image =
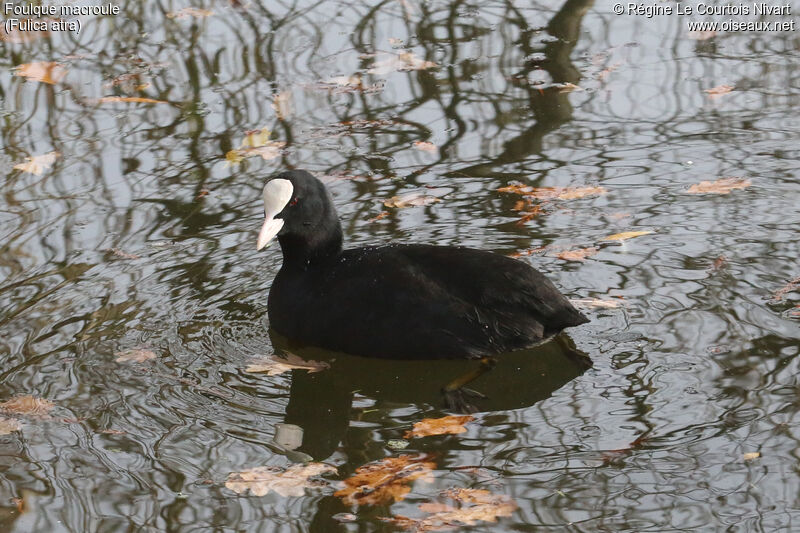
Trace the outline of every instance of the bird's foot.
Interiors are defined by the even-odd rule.
[[[444,388],[442,391],[445,407],[449,410],[460,413],[473,413],[478,412],[478,408],[472,403],[472,399],[486,400],[487,396],[477,391],[463,387],[452,389]]]

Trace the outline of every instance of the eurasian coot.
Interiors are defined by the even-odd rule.
[[[272,328],[289,339],[314,346],[368,357],[408,359],[481,358],[529,347],[567,328],[589,322],[543,275],[523,262],[493,253],[461,247],[395,244],[342,250],[343,233],[331,197],[324,184],[304,170],[284,172],[265,184],[263,198],[266,218],[256,243],[259,250],[277,235],[283,254],[283,264],[269,292],[268,313]]]

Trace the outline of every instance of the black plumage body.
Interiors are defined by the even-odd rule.
[[[370,357],[413,359],[480,358],[529,347],[569,327],[588,322],[545,276],[523,262],[493,253],[468,248],[421,245],[393,245],[342,250],[341,229],[330,197],[322,184],[306,172],[294,171],[277,176],[292,181],[296,200],[280,214],[286,223],[278,236],[284,256],[284,262],[270,289],[268,308],[271,327],[289,339],[324,348]]]

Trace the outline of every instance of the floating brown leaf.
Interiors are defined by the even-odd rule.
[[[467,431],[464,425],[468,422],[474,420],[474,417],[469,415],[452,415],[440,418],[432,419],[424,419],[414,424],[413,429],[405,433],[404,438],[408,439],[410,438],[449,434],[459,434]]]
[[[414,147],[420,150],[434,153],[438,151],[438,147],[434,144],[429,142],[421,141],[414,142]]]
[[[556,254],[557,258],[568,261],[576,261],[580,262],[585,261],[586,258],[596,254],[598,252],[598,248],[594,247],[585,248],[562,251]]]
[[[225,487],[239,494],[244,494],[249,490],[254,496],[263,496],[272,491],[284,497],[297,496],[303,496],[306,489],[327,486],[327,482],[320,480],[311,480],[310,478],[327,473],[335,473],[337,468],[323,463],[308,463],[306,464],[294,464],[285,469],[274,467],[258,467],[239,472],[229,474]]]
[[[7,435],[13,432],[22,430],[22,425],[17,419],[11,418],[0,417],[0,435]]]
[[[435,62],[427,61],[418,57],[412,52],[403,52],[398,54],[389,56],[384,59],[375,62],[374,66],[366,72],[377,75],[383,75],[395,71],[400,71],[423,70],[438,66]]]
[[[519,506],[508,496],[494,494],[486,490],[458,488],[445,491],[442,495],[455,501],[457,506],[434,502],[423,503],[418,507],[424,512],[433,513],[426,517],[418,519],[401,516],[384,519],[384,521],[390,522],[405,529],[421,532],[454,529],[461,525],[472,526],[482,522],[495,523],[499,517],[510,517]]]
[[[61,156],[60,152],[54,151],[48,153],[26,158],[26,162],[15,165],[13,168],[19,170],[37,175],[41,175],[47,169]]]
[[[729,93],[734,90],[734,86],[728,85],[720,85],[718,86],[704,90],[711,98],[717,98],[721,96]]]
[[[500,192],[514,193],[523,195],[527,197],[543,200],[557,199],[564,200],[578,199],[590,196],[602,195],[608,192],[605,188],[599,186],[595,187],[591,186],[579,187],[540,187],[536,188],[519,184],[513,184],[508,186],[497,189]]]
[[[405,208],[415,206],[426,206],[441,201],[441,199],[431,195],[427,195],[421,192],[416,192],[395,196],[385,201],[384,204],[386,207]]]
[[[295,369],[306,370],[310,373],[318,372],[331,366],[326,362],[311,360],[306,361],[294,354],[288,353],[285,358],[281,358],[275,355],[273,355],[266,359],[257,361],[252,364],[248,365],[245,371],[254,373],[259,372],[266,372],[269,376],[278,375],[290,370]]]
[[[203,18],[208,17],[214,14],[214,12],[209,10],[187,7],[180,10],[174,12],[170,12],[165,15],[169,18],[181,19],[190,17],[195,18]]]
[[[759,452],[750,452],[742,454],[742,459],[745,461],[751,461],[755,459],[760,458],[762,454]]]
[[[411,490],[410,483],[415,480],[421,478],[428,480],[435,466],[428,455],[401,455],[397,457],[390,457],[359,467],[354,475],[344,481],[345,487],[334,494],[349,505],[380,505],[403,500]]]
[[[584,298],[580,299],[569,299],[570,303],[579,308],[587,308],[591,307],[598,308],[617,308],[625,304],[624,300],[607,300],[595,298]]]
[[[608,241],[622,241],[640,236],[650,234],[654,232],[650,231],[629,231],[615,234],[605,237],[601,240]]]
[[[33,63],[22,64],[17,67],[15,74],[22,77],[35,81],[51,84],[56,84],[63,80],[69,70],[55,62],[31,62]]]
[[[116,358],[115,361],[120,363],[127,362],[141,363],[157,357],[153,351],[142,348],[137,348],[135,349],[131,349],[115,353]]]
[[[800,289],[800,276],[799,276],[789,281],[789,282],[785,285],[773,293],[772,298],[773,301],[781,301],[785,294],[792,292],[796,290]]]
[[[10,413],[23,415],[36,416],[45,416],[55,405],[48,400],[40,398],[36,398],[30,395],[23,395],[11,399],[4,402],[0,403],[0,410]]]
[[[690,194],[727,194],[736,189],[744,189],[748,187],[753,183],[748,179],[733,177],[725,177],[714,181],[702,181],[698,184],[693,185],[686,191]]]
[[[98,103],[136,103],[159,104],[166,104],[170,102],[143,97],[132,97],[110,96],[102,97],[98,99]]]

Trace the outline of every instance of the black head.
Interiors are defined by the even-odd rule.
[[[265,221],[258,238],[257,249],[263,248],[276,234],[281,245],[285,260],[296,259],[307,262],[326,255],[337,254],[341,250],[342,236],[341,228],[332,199],[325,185],[309,173],[302,170],[294,170],[281,173],[268,181],[263,190]]]

